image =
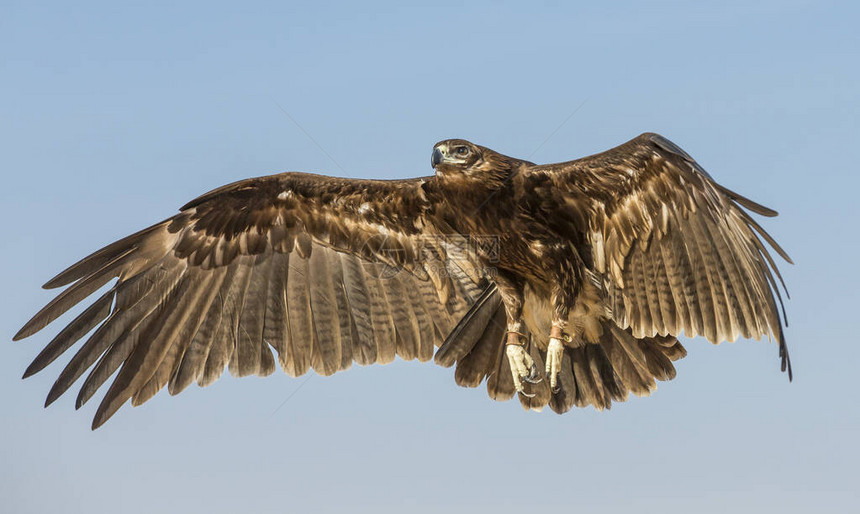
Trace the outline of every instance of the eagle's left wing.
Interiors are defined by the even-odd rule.
[[[566,163],[532,167],[530,178],[545,202],[551,202],[558,230],[584,235],[586,245],[591,249],[590,264],[603,280],[612,317],[621,328],[629,328],[635,337],[702,335],[714,343],[744,338],[774,337],[779,343],[783,371],[791,372],[780,313],[779,271],[764,242],[790,263],[789,257],[747,211],[774,217],[777,213],[717,184],[706,171],[685,152],[663,136],[647,133],[608,151]]]
[[[185,205],[179,214],[95,252],[50,280],[45,288],[69,286],[35,316],[15,335],[16,340],[32,335],[116,278],[116,282],[67,326],[43,350],[26,371],[25,377],[40,371],[95,328],[62,371],[45,401],[49,405],[91,368],[75,403],[79,408],[116,372],[92,424],[99,427],[129,399],[137,406],[166,386],[174,395],[195,381],[204,386],[216,380],[227,366],[234,375],[267,375],[275,370],[274,348],[284,371],[296,377],[311,369],[326,376],[357,363],[387,363],[395,358],[427,360],[486,285],[462,243],[435,236],[426,216],[427,202],[423,189],[426,179],[388,181],[343,179],[298,173],[287,173],[242,181],[217,189]]]

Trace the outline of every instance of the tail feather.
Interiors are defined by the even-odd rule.
[[[491,318],[479,340],[467,354],[458,360],[455,372],[455,380],[458,385],[466,387],[477,387],[487,375],[488,370],[492,368],[500,344],[505,336],[506,316],[504,306],[500,304],[497,308],[495,315]]]
[[[496,314],[501,302],[501,298],[495,286],[491,284],[484,291],[475,303],[449,334],[437,352],[434,358],[436,363],[445,367],[449,367],[469,354],[481,339]]]
[[[629,329],[621,329],[612,321],[605,321],[602,335],[597,344],[587,343],[577,347],[566,347],[563,355],[557,390],[552,392],[546,379],[536,384],[524,384],[527,394],[516,395],[525,409],[539,410],[548,405],[557,413],[568,412],[573,406],[584,407],[590,405],[598,410],[609,409],[612,403],[626,401],[631,392],[637,396],[648,396],[656,387],[656,382],[674,379],[676,372],[673,362],[685,356],[686,350],[675,337],[664,336],[636,339]],[[440,351],[447,350],[443,362],[456,362],[455,379],[460,386],[476,387],[486,378],[489,397],[501,401],[511,399],[515,394],[510,368],[505,352],[502,324],[505,320],[503,306],[499,304],[487,304],[482,315],[473,317],[471,322],[460,332],[470,334],[465,343],[456,343],[457,339],[449,337],[450,346],[446,349],[444,344]],[[529,351],[539,370],[543,369],[547,353],[532,341]]]

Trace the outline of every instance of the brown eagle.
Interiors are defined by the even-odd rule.
[[[75,403],[79,408],[116,372],[95,416],[92,428],[100,426],[127,401],[141,405],[165,386],[175,395],[195,381],[203,387],[219,378],[226,366],[236,376],[271,374],[276,368],[273,348],[284,372],[297,377],[311,370],[327,376],[356,364],[387,363],[398,357],[454,365],[456,383],[473,388],[486,380],[489,397],[503,401],[517,394],[524,407],[567,412],[572,406],[606,408],[613,402],[651,393],[657,381],[675,377],[673,362],[687,353],[676,337],[702,335],[713,343],[768,336],[778,340],[782,370],[792,374],[780,314],[779,273],[765,242],[789,263],[791,259],[746,211],[774,217],[777,213],[717,184],[687,153],[660,135],[647,133],[603,153],[559,164],[535,165],[456,138],[435,144],[431,157],[435,176],[403,180],[354,180],[291,172],[240,181],[209,192],[183,206],[178,214],[97,251],[51,279],[44,288],[68,287],[29,321],[13,339],[27,338],[115,279],[113,285],[57,334],[26,370],[24,377],[37,373],[89,334],[61,373],[45,400],[50,405],[89,369]]]

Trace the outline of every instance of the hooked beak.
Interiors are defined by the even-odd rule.
[[[435,147],[433,151],[431,158],[431,164],[434,169],[439,164],[443,161],[444,157],[442,152],[439,147]]]

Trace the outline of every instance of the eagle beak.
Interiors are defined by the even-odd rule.
[[[437,165],[443,161],[444,156],[441,150],[437,146],[433,151],[431,158],[431,164],[434,170]]]

